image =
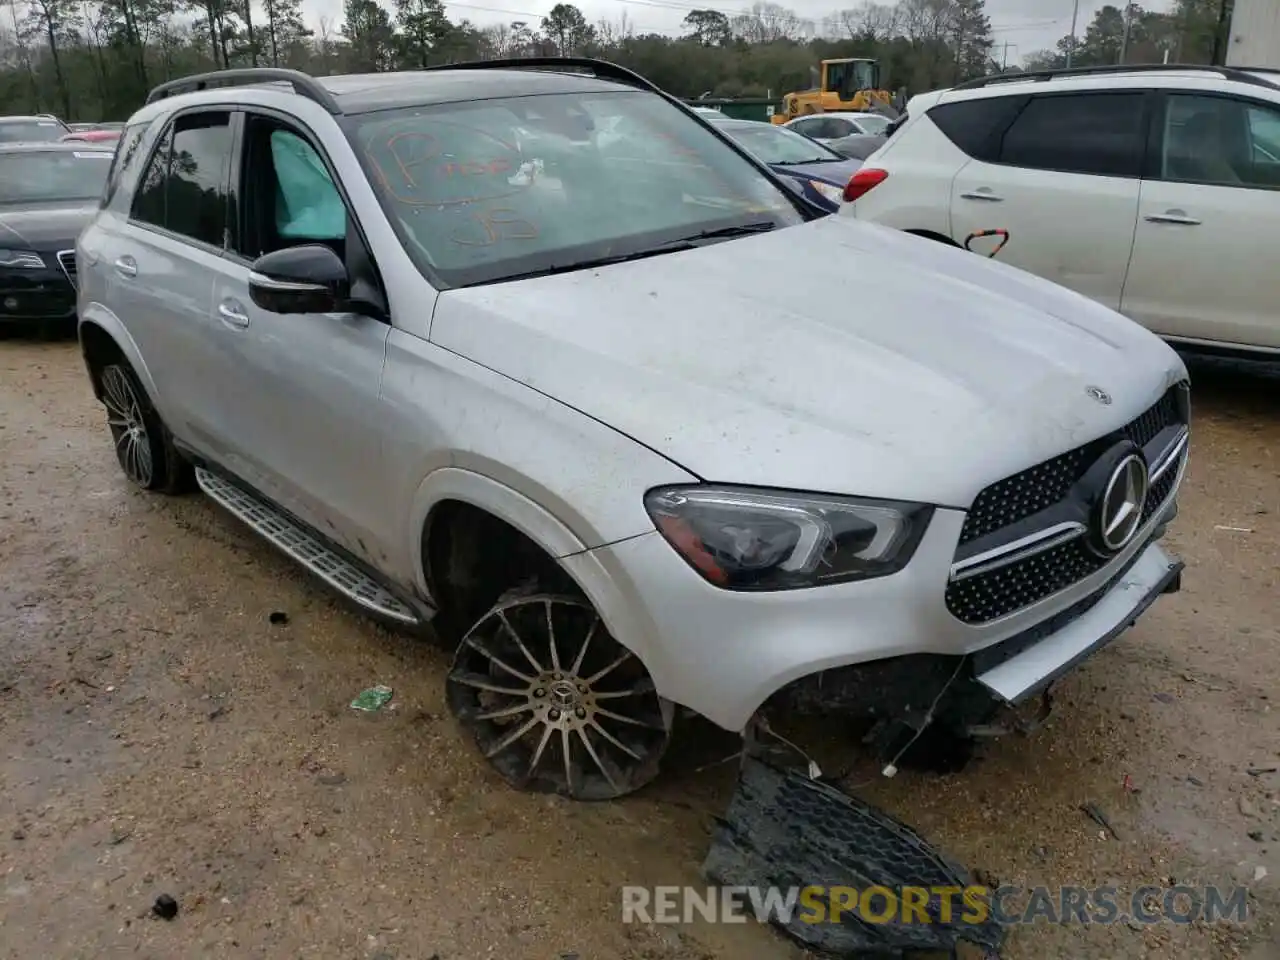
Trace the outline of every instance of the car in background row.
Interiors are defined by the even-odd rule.
[[[829,144],[850,136],[884,135],[892,120],[880,114],[867,112],[830,112],[799,117],[786,122],[784,126],[812,139]]]
[[[49,334],[67,326],[76,316],[76,266],[74,250],[76,238],[95,213],[104,190],[113,152],[85,144],[48,143],[0,144],[0,324],[33,323]]]
[[[975,229],[1006,228],[1012,239],[1001,261],[1069,288],[1135,320],[1175,344],[1195,350],[1280,357],[1280,317],[1270,270],[1280,241],[1280,71],[1172,64],[1049,71],[984,78],[912,98],[902,123],[849,184],[841,214],[957,245]]]
[[[124,124],[119,122],[78,122],[69,124],[69,128],[71,132],[76,133],[95,131],[114,131],[118,133],[124,129]]]
[[[13,116],[0,116],[0,144],[27,142],[56,142],[71,131],[63,122],[51,115],[15,115]]]
[[[74,131],[61,137],[61,142],[74,142],[108,144],[114,144],[120,138],[120,131],[107,129],[93,129],[89,130]]]
[[[849,159],[819,143],[780,126],[754,121],[724,118],[711,120],[715,126],[777,173],[794,181],[802,188],[807,198],[824,209],[833,212],[839,209],[845,187],[862,162]]]

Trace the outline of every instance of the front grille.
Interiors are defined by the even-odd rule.
[[[1048,598],[1103,569],[1112,559],[1091,552],[1083,537],[1078,538],[991,570],[948,582],[945,597],[949,612],[963,622],[974,625],[990,622]],[[1118,436],[1114,435],[1069,451],[985,488],[975,500],[961,534],[960,545],[997,532],[1062,502],[1095,460]],[[1144,447],[1168,427],[1187,422],[1185,409],[1177,393],[1186,388],[1180,385],[1170,389],[1157,403],[1125,426],[1120,433],[1139,446]],[[1143,507],[1142,523],[1148,521],[1173,493],[1186,449],[1150,489]]]
[[[75,250],[66,250],[58,252],[57,257],[60,265],[73,286],[76,286],[77,272]]]
[[[970,509],[959,538],[960,546],[1016,523],[1062,501],[1075,483],[1083,476],[1096,455],[1095,444],[1087,444],[992,484],[979,493]],[[1174,386],[1147,410],[1122,428],[1122,433],[1140,447],[1145,447],[1162,429],[1183,421],[1177,396],[1180,386]]]

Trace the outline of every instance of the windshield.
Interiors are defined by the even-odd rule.
[[[792,130],[769,124],[759,123],[723,124],[723,131],[764,163],[779,165],[792,165],[840,161],[843,157],[820,144]]]
[[[55,141],[69,131],[57,120],[32,120],[10,121],[0,122],[0,143]]]
[[[96,201],[102,196],[112,155],[105,151],[41,151],[0,155],[0,204],[82,200]]]
[[[856,118],[856,124],[864,133],[877,135],[885,133],[891,122],[889,118],[877,115],[869,115]]]
[[[493,282],[540,270],[560,270],[606,258],[634,256],[714,230],[766,226],[785,227],[804,220],[786,193],[694,118],[660,98],[644,92],[612,91],[492,99],[377,112],[350,118],[346,127],[383,207],[418,268],[451,286]]]

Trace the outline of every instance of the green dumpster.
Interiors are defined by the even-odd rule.
[[[707,107],[718,110],[728,117],[739,119],[769,122],[774,112],[781,109],[781,101],[766,98],[734,99],[706,98],[707,99],[685,100],[690,106]]]

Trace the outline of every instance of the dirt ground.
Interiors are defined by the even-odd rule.
[[[346,612],[271,549],[199,496],[169,500],[126,487],[74,344],[5,339],[0,351],[0,955],[17,958],[225,957],[502,960],[785,960],[799,952],[756,924],[649,928],[620,923],[622,884],[703,883],[698,873],[710,828],[733,788],[734,764],[704,765],[734,749],[734,742],[692,725],[656,785],[621,803],[584,805],[512,792],[490,772],[443,708],[444,656],[429,645],[393,636]],[[988,879],[1020,885],[1248,884],[1252,919],[1243,926],[1027,926],[1011,931],[1006,958],[1280,958],[1280,550],[1280,371],[1202,362],[1194,367],[1193,463],[1170,544],[1188,563],[1182,594],[1162,599],[1136,628],[1061,683],[1054,720],[1034,736],[995,742],[962,774],[874,780],[865,792]],[[396,689],[392,706],[368,716],[347,707],[355,693],[377,682]],[[148,915],[162,892],[181,904],[171,923]],[[1111,838],[1079,809],[1090,802],[1105,812],[1119,837]],[[837,747],[814,746],[824,764]]]

